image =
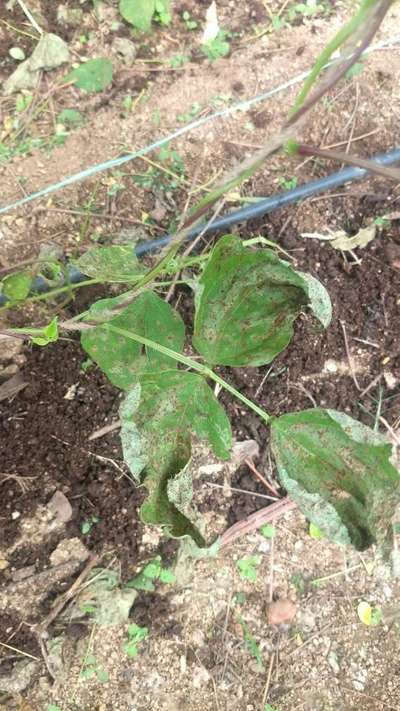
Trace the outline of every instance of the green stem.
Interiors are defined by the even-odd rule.
[[[49,299],[60,294],[80,288],[86,286],[102,283],[99,279],[90,279],[74,284],[69,284],[65,286],[54,289],[50,291],[27,298],[20,302],[15,303],[11,302],[3,307],[0,307],[0,311],[7,310],[7,309],[25,306],[25,304],[39,301]]]
[[[118,327],[109,323],[104,325],[108,330],[132,340],[153,349],[190,368],[198,372],[205,377],[213,380],[252,410],[266,423],[269,423],[272,418],[269,414],[250,400],[219,376],[211,369],[207,366],[197,362],[191,358],[176,352],[156,342],[145,337]]]

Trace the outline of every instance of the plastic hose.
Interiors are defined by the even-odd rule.
[[[237,210],[217,219],[205,229],[207,223],[201,223],[192,230],[187,237],[187,241],[192,241],[204,230],[204,234],[210,234],[227,229],[233,225],[262,217],[269,213],[285,206],[313,196],[324,191],[339,187],[346,183],[360,180],[368,175],[368,170],[352,167],[348,167],[330,175],[297,187],[288,191],[282,192]],[[166,235],[158,239],[150,240],[136,246],[135,251],[138,257],[156,251],[169,243],[172,235]],[[374,157],[371,159],[385,166],[400,161],[400,148],[396,148],[389,152]],[[87,276],[78,271],[74,266],[68,266],[67,280],[63,283],[76,283],[86,280]],[[49,290],[49,285],[39,276],[32,285],[32,294],[41,293]],[[0,307],[6,303],[6,297],[0,294]],[[62,282],[57,286],[63,286]]]

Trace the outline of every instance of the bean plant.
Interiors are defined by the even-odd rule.
[[[115,386],[125,393],[120,410],[123,456],[134,480],[145,487],[148,493],[140,511],[143,522],[163,525],[168,536],[190,536],[198,546],[205,546],[203,524],[192,504],[191,454],[195,442],[203,440],[220,460],[230,459],[232,436],[230,421],[212,386],[217,384],[254,413],[270,428],[271,449],[282,486],[314,525],[333,541],[363,550],[376,542],[387,555],[392,548],[392,519],[400,499],[400,477],[389,440],[342,412],[318,407],[275,417],[230,385],[215,369],[221,367],[256,367],[268,364],[290,343],[296,319],[305,311],[310,311],[323,329],[329,328],[332,312],[330,297],[318,279],[297,270],[266,245],[243,240],[233,233],[218,238],[209,252],[200,256],[181,256],[180,249],[190,229],[231,189],[252,175],[269,156],[281,149],[300,154],[324,155],[323,150],[301,144],[297,138],[306,116],[319,99],[344,76],[370,42],[391,4],[389,0],[363,0],[359,9],[320,55],[279,135],[273,136],[258,153],[239,166],[222,184],[195,207],[156,264],[147,271],[128,245],[91,248],[74,263],[91,282],[125,285],[123,294],[95,301],[86,312],[59,324],[56,318],[44,328],[8,329],[8,333],[22,332],[39,346],[56,340],[60,331],[80,333],[82,348]],[[194,333],[188,334],[180,314],[159,295],[160,288],[181,274],[193,293]],[[7,287],[11,305],[26,296],[30,284],[13,276]],[[399,180],[398,171],[345,155],[346,160]],[[326,70],[327,64],[339,48],[343,58]],[[343,160],[342,154],[328,154],[331,159]]]

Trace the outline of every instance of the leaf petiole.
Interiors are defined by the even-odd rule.
[[[212,369],[205,365],[200,363],[189,357],[174,351],[152,340],[124,329],[118,327],[110,323],[107,323],[102,325],[107,329],[124,337],[135,341],[155,350],[188,367],[198,372],[206,378],[210,378],[251,409],[266,423],[269,423],[273,418],[264,410],[258,406],[215,373]]]

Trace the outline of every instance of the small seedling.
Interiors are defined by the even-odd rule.
[[[286,190],[291,190],[296,188],[298,180],[297,177],[287,178],[282,176],[279,180],[279,184]]]
[[[129,625],[127,631],[128,636],[128,640],[123,644],[123,651],[130,657],[136,657],[138,654],[138,645],[147,637],[149,633],[148,628],[144,627],[143,628],[134,623]]]
[[[258,645],[255,639],[251,633],[247,625],[240,615],[237,618],[242,629],[244,639],[247,647],[252,656],[256,659],[260,671],[264,670],[262,655]]]
[[[190,121],[198,115],[202,109],[201,105],[197,102],[194,102],[191,107],[189,111],[182,113],[177,116],[177,120],[181,123],[185,123]]]
[[[357,607],[357,614],[359,618],[362,623],[368,626],[375,626],[379,624],[382,620],[382,612],[380,607],[372,607],[369,603],[365,601],[361,601]]]
[[[280,711],[275,707],[274,707],[267,703],[264,707],[264,711]]]
[[[126,587],[134,588],[138,590],[154,591],[155,587],[154,582],[159,581],[165,584],[173,584],[176,582],[176,578],[171,570],[162,566],[161,556],[157,556],[148,563],[138,575],[127,583]]]
[[[100,683],[105,683],[109,680],[109,676],[108,672],[99,666],[96,659],[95,655],[88,654],[85,658],[84,664],[81,672],[80,673],[80,679],[87,680],[96,677]]]
[[[324,534],[316,525],[311,522],[310,521],[309,528],[309,534],[312,538],[317,540],[325,538]]]
[[[237,561],[237,565],[241,578],[253,583],[257,581],[257,568],[260,564],[262,559],[261,556],[255,555],[248,558],[244,558]]]
[[[230,51],[230,44],[228,40],[230,33],[224,30],[220,30],[217,36],[212,40],[201,46],[201,49],[203,53],[210,61],[214,61],[220,58],[224,57],[228,55]]]
[[[191,60],[188,56],[182,54],[178,54],[176,55],[175,55],[169,59],[169,63],[172,68],[178,68],[182,66],[183,66]]]
[[[49,704],[47,707],[47,711],[61,711],[61,708],[57,705],[53,704]]]
[[[236,605],[243,605],[246,601],[246,593],[242,592],[236,592],[233,598],[233,603]]]
[[[182,14],[182,19],[185,24],[186,29],[190,31],[197,29],[198,25],[198,22],[193,19],[188,11],[184,11]]]
[[[276,531],[275,527],[270,524],[266,524],[261,527],[260,532],[265,538],[270,539],[274,537],[276,532]]]
[[[99,520],[100,519],[96,516],[94,515],[82,522],[81,527],[81,531],[83,535],[85,535],[89,534],[92,528]]]
[[[378,216],[373,220],[373,224],[379,228],[384,229],[389,227],[391,223],[391,219],[385,216]]]

